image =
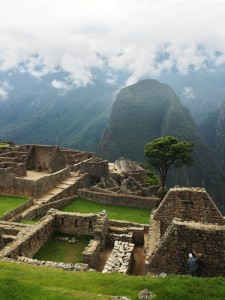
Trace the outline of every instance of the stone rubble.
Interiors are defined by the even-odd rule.
[[[70,263],[59,262],[47,261],[39,260],[21,256],[19,256],[16,261],[18,262],[35,265],[54,268],[59,268],[64,270],[75,271],[87,271],[88,269],[88,264],[78,263],[74,265]],[[3,259],[6,260],[13,260],[11,259]]]
[[[113,250],[112,251],[110,255],[102,272],[103,273],[107,273],[116,272],[124,274],[128,274],[132,265],[133,261],[134,248],[135,244],[119,241],[115,241]]]

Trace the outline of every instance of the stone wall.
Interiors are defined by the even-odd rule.
[[[131,268],[133,263],[134,253],[134,245],[135,244],[118,241],[116,241],[113,249],[108,260],[107,261],[102,273],[107,273],[116,272],[124,274],[128,274]]]
[[[89,267],[95,269],[99,263],[100,257],[100,241],[96,240],[90,240],[88,245],[84,250],[82,254],[83,261],[86,265],[87,263]]]
[[[65,198],[44,204],[40,206],[36,206],[32,209],[28,211],[28,212],[24,214],[14,218],[13,221],[19,221],[22,219],[31,220],[42,217],[47,213],[49,209],[53,208],[55,209],[59,209],[69,203],[77,197],[78,196],[70,196],[72,197]]]
[[[62,181],[70,176],[70,170],[68,166],[66,169],[56,172],[58,173],[50,174],[35,181],[36,180],[30,180],[23,178],[19,178],[15,177],[12,175],[7,173],[4,169],[0,169],[0,193],[8,195],[22,195],[35,197],[39,197],[46,193],[47,191],[55,186]]]
[[[77,271],[86,271],[89,269],[87,264],[81,263],[74,264],[61,262],[46,261],[34,259],[22,256],[20,256],[15,260],[7,258],[4,258],[5,261],[10,261],[18,263],[24,263],[39,266],[46,267],[64,269],[62,270]]]
[[[54,231],[54,216],[48,215],[46,217],[35,226],[31,227],[30,225],[30,230],[26,231],[25,233],[21,235],[21,237],[8,245],[0,252],[0,257],[7,257],[15,259],[16,257],[21,256],[31,257],[39,250],[52,234]]]
[[[2,169],[6,172],[13,175],[14,176],[18,177],[22,177],[27,175],[26,166],[26,164],[25,163],[9,162],[1,162],[0,165],[0,169]]]
[[[89,214],[75,213],[63,212],[57,211],[55,215],[55,225],[56,231],[60,231],[59,232],[72,234],[80,236],[81,235],[87,235],[94,236],[94,229],[98,218],[98,214]]]
[[[224,224],[223,217],[210,197],[204,189],[198,188],[171,188],[154,214],[154,220],[160,220],[161,224],[161,235],[163,235],[167,228],[171,223],[174,217],[179,218],[183,220],[191,220],[204,223]]]
[[[11,195],[16,195],[33,196],[35,193],[35,182],[30,180],[26,180],[22,178],[17,178],[12,175],[8,173],[3,169],[0,169],[0,194]]]
[[[59,147],[57,146],[55,147],[54,148],[53,153],[52,155],[50,164],[49,169],[49,173],[54,173],[65,168],[67,164],[66,163],[66,159],[62,153]]]
[[[198,276],[225,276],[225,246],[224,242],[225,230],[225,226],[192,222],[188,222],[186,221],[182,222],[177,219],[176,218],[168,228],[165,234],[162,238],[158,246],[151,255],[146,265],[146,271],[149,272],[160,273],[160,272],[180,274],[188,274],[187,265],[188,254],[193,251],[203,255],[200,257],[199,272]]]
[[[58,146],[35,145],[34,145],[31,145],[27,155],[27,169],[33,169],[39,166],[44,170],[46,169],[51,173],[56,172],[66,167],[66,159]]]
[[[83,162],[82,161],[80,169],[82,171],[80,172],[89,173],[90,179],[90,181],[96,182],[100,180],[102,176],[103,177],[108,177],[109,175],[108,161],[103,161],[95,160],[97,161],[87,162]]]
[[[78,195],[83,198],[91,201],[99,203],[125,207],[135,207],[148,209],[150,210],[156,208],[157,204],[159,203],[159,199],[155,197],[145,197],[130,195],[112,193],[108,194],[97,192],[91,191],[86,189],[78,190]]]
[[[36,186],[35,193],[35,197],[37,197],[37,198],[45,194],[48,190],[52,188],[62,181],[69,177],[70,175],[70,168],[68,167],[58,172],[57,172],[50,175],[50,174],[41,178],[37,180],[35,186]]]
[[[33,198],[32,198],[29,200],[24,204],[19,207],[15,208],[17,209],[12,210],[9,212],[4,214],[0,219],[0,220],[5,221],[9,220],[13,218],[18,214],[24,210],[32,206],[34,202]]]
[[[66,158],[67,165],[76,164],[88,159],[91,159],[94,155],[94,153],[86,152],[82,152],[74,150],[69,150],[63,149],[62,152],[63,154]]]
[[[130,242],[138,246],[144,246],[144,235],[145,231],[150,227],[148,226],[143,226],[139,224],[135,223],[128,222],[122,221],[110,220],[109,223],[109,233],[107,236],[107,243],[110,245],[114,244],[114,241],[117,240],[123,241]]]

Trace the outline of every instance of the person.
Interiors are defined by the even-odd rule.
[[[192,276],[197,276],[197,274],[199,267],[199,258],[196,256],[195,258],[192,253],[189,253],[189,257],[187,262],[189,274]]]

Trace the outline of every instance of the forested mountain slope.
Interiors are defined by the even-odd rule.
[[[160,136],[172,135],[180,140],[192,141],[196,144],[196,149],[193,155],[194,163],[193,167],[187,167],[180,170],[172,170],[169,176],[168,185],[179,184],[183,186],[204,186],[207,190],[222,208],[225,192],[225,180],[223,172],[220,170],[208,148],[201,138],[193,120],[189,112],[180,102],[178,98],[171,88],[167,84],[162,84],[155,80],[144,80],[121,90],[113,106],[108,126],[105,132],[98,151],[98,155],[111,161],[122,156],[137,161],[144,161],[145,159],[143,152],[144,145],[148,142]]]

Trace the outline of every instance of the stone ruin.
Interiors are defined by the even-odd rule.
[[[187,262],[188,254],[193,251],[200,255],[200,259],[199,276],[225,276],[225,219],[220,212],[210,197],[204,189],[200,188],[171,188],[159,206],[152,215],[150,225],[148,241],[148,245],[146,251],[146,273],[159,273],[163,272],[168,273],[183,274],[187,274]]]
[[[204,189],[198,188],[183,188],[177,187],[170,190],[161,202],[158,196],[158,187],[150,187],[143,182],[145,172],[136,169],[133,164],[124,160],[117,162],[118,172],[111,168],[106,160],[96,159],[94,154],[52,146],[32,145],[15,146],[14,144],[0,150],[0,193],[8,195],[24,195],[32,197],[26,204],[2,217],[0,221],[0,259],[10,260],[49,267],[60,268],[67,270],[80,270],[95,269],[98,263],[101,252],[109,245],[114,245],[114,250],[105,267],[104,272],[119,271],[126,274],[130,271],[133,261],[133,245],[144,247],[144,232],[148,229],[145,264],[145,272],[151,274],[168,273],[187,274],[187,268],[186,263],[189,252],[201,253],[199,276],[225,276],[225,220],[210,197]],[[60,232],[79,235],[84,234],[92,234],[93,238],[83,252],[83,264],[69,264],[39,261],[31,258],[56,230]],[[106,212],[94,214],[65,213],[51,208],[59,208],[73,200],[78,195],[88,200],[106,204],[145,208],[153,211],[149,226],[114,220],[109,220]],[[17,223],[21,219],[32,219],[44,216],[36,225],[29,225]],[[43,175],[36,180],[29,178],[30,169],[34,171],[38,176]],[[35,167],[40,164],[40,170]]]

